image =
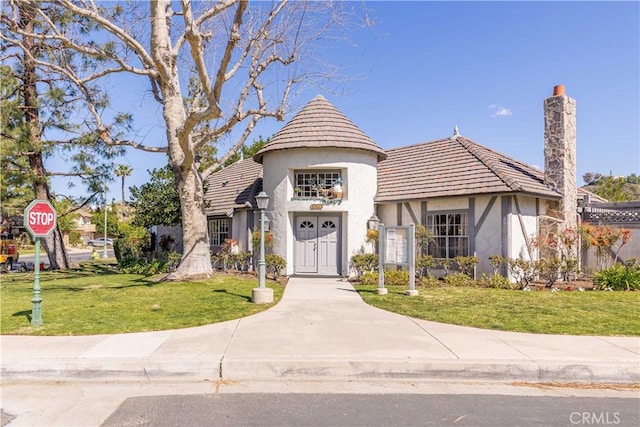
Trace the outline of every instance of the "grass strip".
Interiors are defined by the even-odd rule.
[[[250,275],[215,274],[210,280],[194,282],[160,282],[151,277],[132,274],[118,274],[110,264],[95,262],[85,264],[79,269],[64,271],[41,272],[43,326],[34,328],[30,325],[33,288],[33,273],[10,273],[1,276],[0,297],[0,334],[43,335],[85,335],[164,330],[191,327],[237,319],[263,311],[279,301],[285,288],[277,282],[268,281],[267,285],[274,289],[274,303],[267,305],[256,305],[251,302],[252,289],[258,286],[257,277]]]
[[[457,288],[451,287],[420,289],[418,296],[411,297],[405,295],[406,287],[388,286],[388,295],[377,295],[376,286],[355,285],[357,290],[366,303],[378,308],[415,318],[450,324],[497,330],[546,334],[588,335],[609,336],[640,336],[640,292],[608,292],[592,291],[580,292],[522,291],[482,288]]]

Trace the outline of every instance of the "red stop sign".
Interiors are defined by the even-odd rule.
[[[33,200],[24,211],[24,225],[34,237],[42,237],[46,236],[56,227],[57,221],[57,215],[55,210],[49,202],[45,200]]]

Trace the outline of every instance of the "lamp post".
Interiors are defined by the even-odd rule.
[[[104,259],[108,258],[107,249],[107,197],[107,193],[108,189],[106,184],[105,182],[104,193],[104,240],[103,253],[103,257]]]
[[[263,190],[255,197],[257,206],[260,212],[260,248],[258,265],[259,287],[252,290],[252,301],[257,304],[273,303],[273,289],[267,288],[266,285],[266,274],[265,249],[265,219],[264,210],[268,207],[269,199],[268,195]]]

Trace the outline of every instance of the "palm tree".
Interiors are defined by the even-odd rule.
[[[121,220],[124,220],[125,214],[125,177],[131,175],[132,171],[132,167],[128,165],[120,164],[115,171],[115,175],[121,177],[121,216]]]

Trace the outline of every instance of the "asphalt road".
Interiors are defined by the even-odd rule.
[[[414,394],[272,394],[230,394],[136,397],[127,399],[105,422],[102,426],[123,426],[142,425],[165,426],[431,426],[562,426],[595,425],[640,426],[640,408],[638,399],[578,397],[544,397],[466,394],[459,395],[441,394],[434,395]]]
[[[91,259],[92,253],[92,249],[73,249],[69,251],[69,256],[72,263],[78,263],[81,261],[86,261]],[[21,253],[18,263],[14,263],[13,269],[16,270],[18,269],[20,264],[22,263],[33,264],[35,256],[32,254],[28,254],[22,255]],[[108,257],[115,257],[114,252],[112,248],[108,248],[107,253]],[[45,265],[49,263],[48,257],[45,255],[41,255],[41,261],[45,263]],[[96,248],[100,257],[103,258],[103,248]]]

